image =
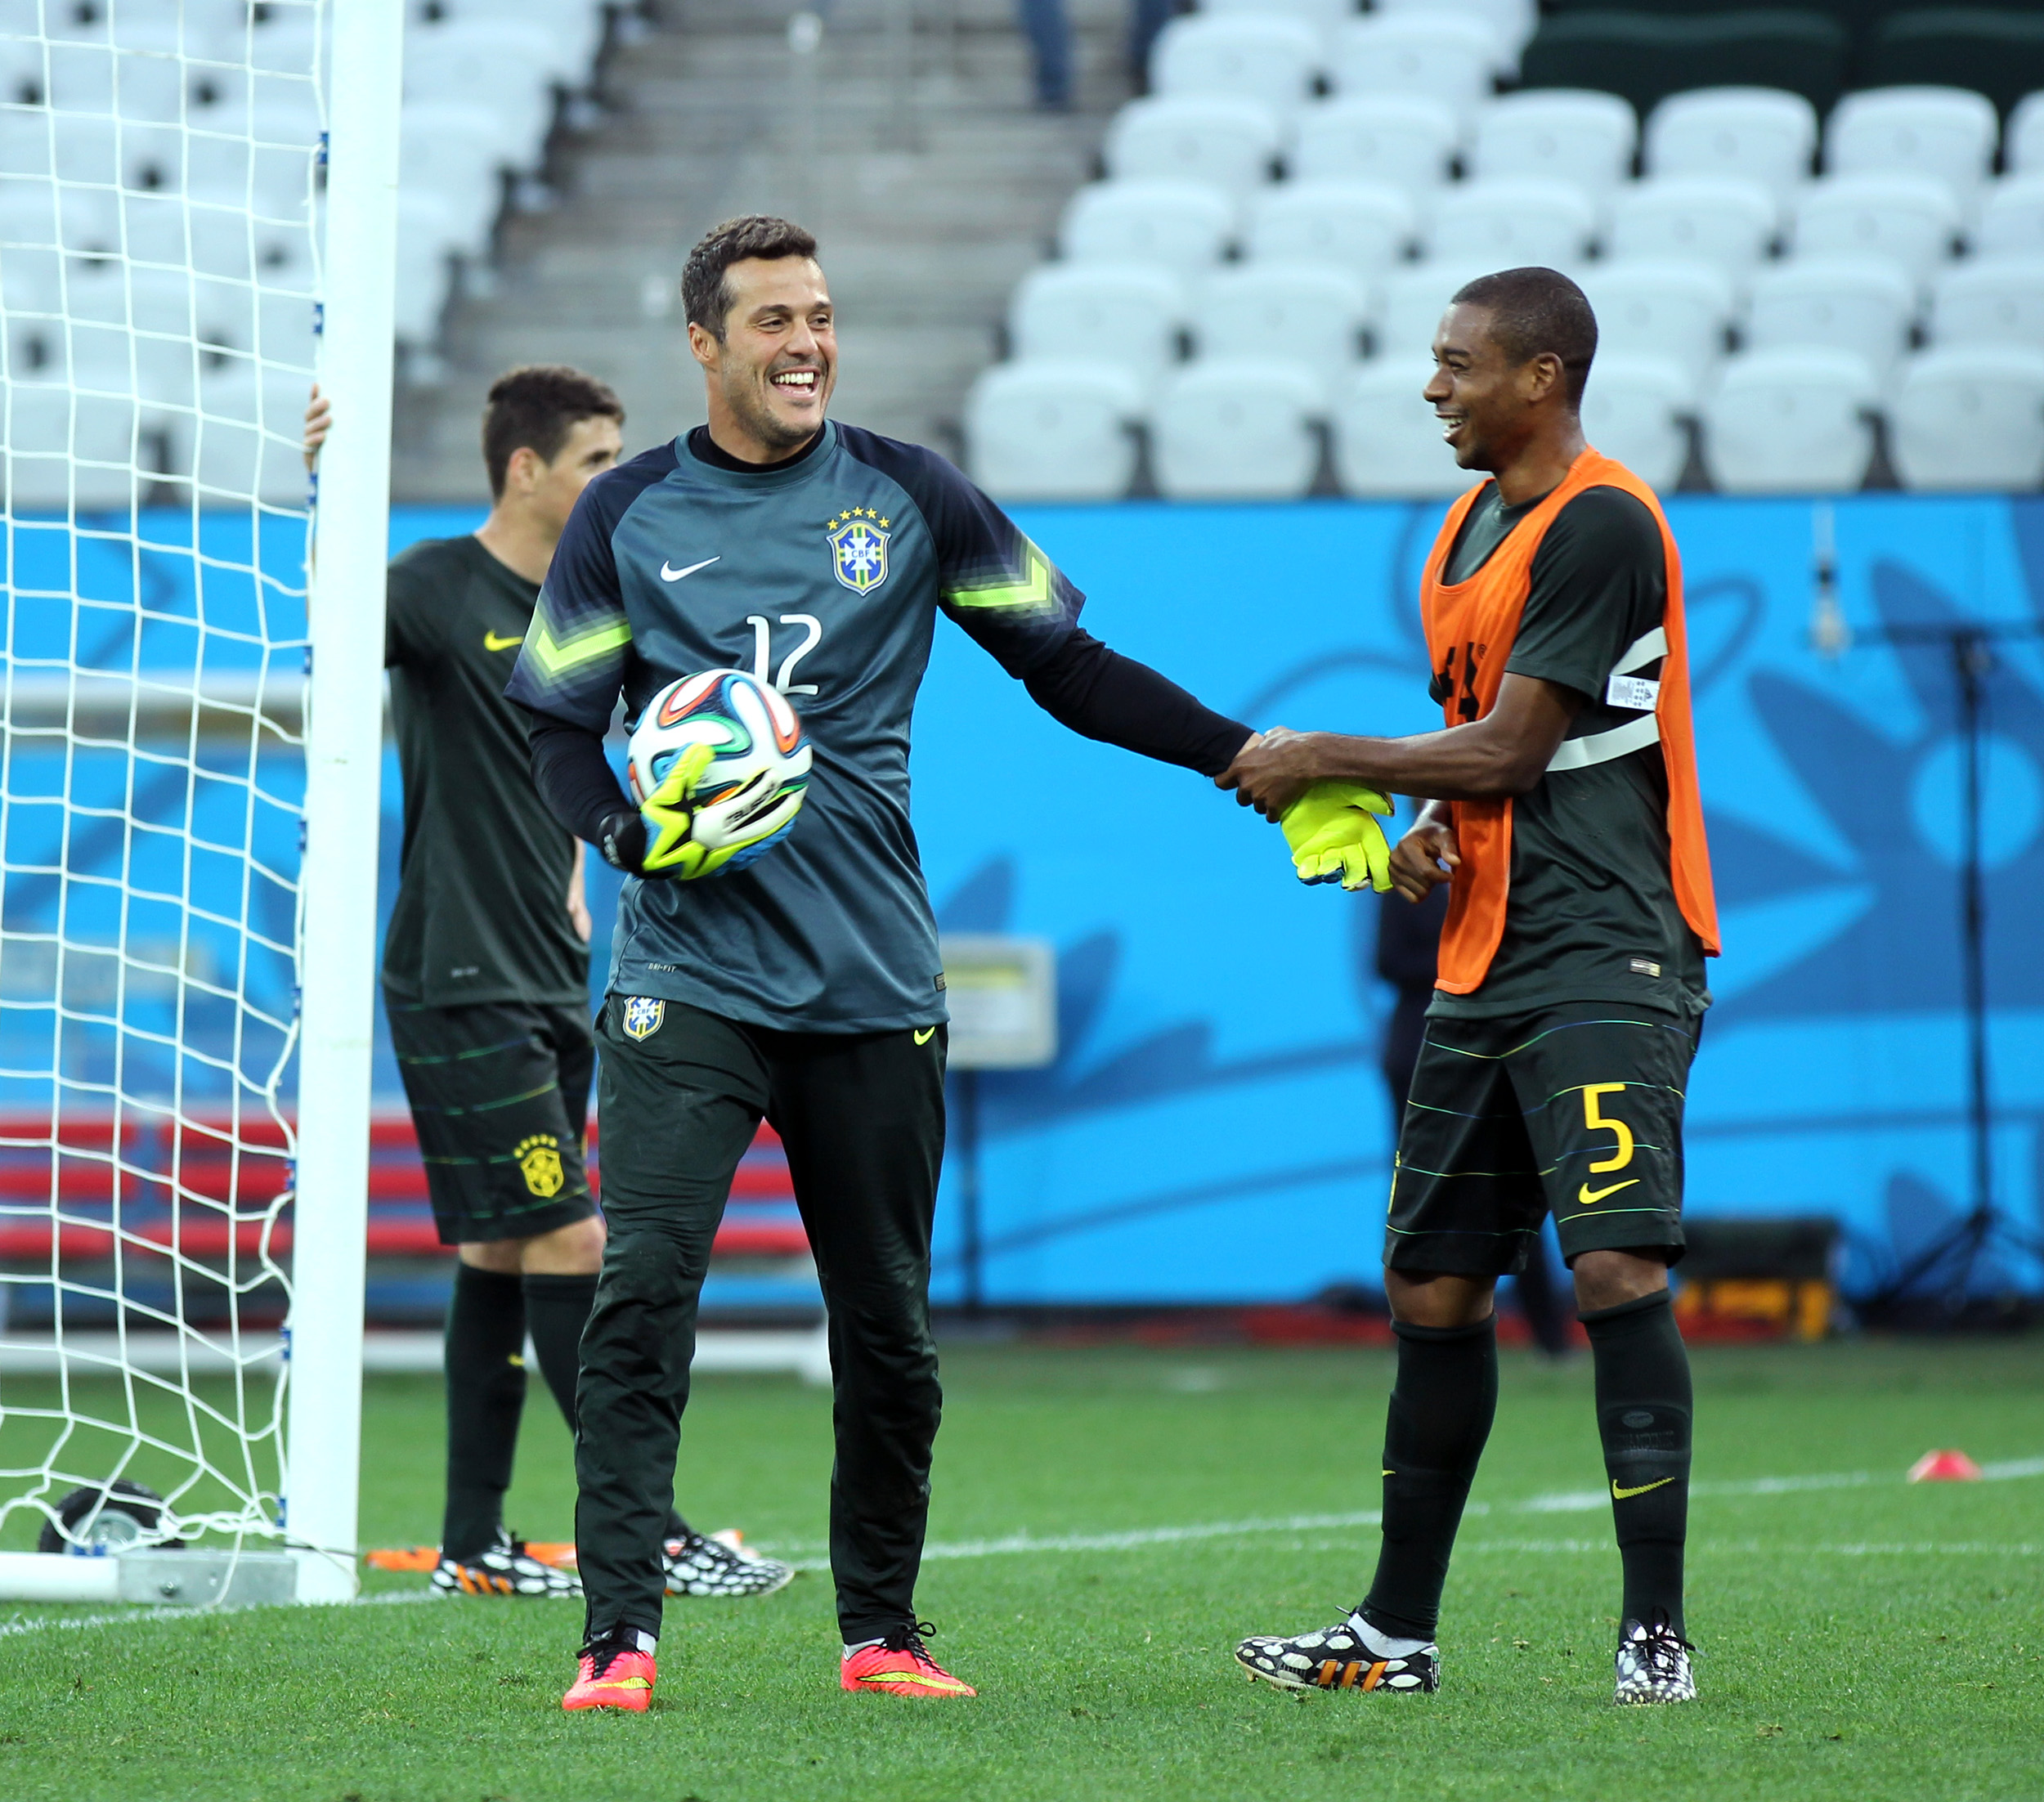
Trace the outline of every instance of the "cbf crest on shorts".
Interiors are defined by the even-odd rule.
[[[827,538],[832,553],[834,573],[840,584],[862,594],[880,586],[888,575],[887,551],[890,521],[879,517],[874,509],[854,508],[830,520]]]
[[[643,1040],[658,1030],[664,1020],[665,1002],[661,999],[641,997],[626,998],[623,1016],[623,1029],[626,1035],[634,1040]]]

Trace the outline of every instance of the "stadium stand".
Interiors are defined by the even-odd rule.
[[[1181,359],[1288,358],[1335,389],[1334,474],[1351,494],[1452,492],[1459,483],[1418,393],[1434,327],[1455,289],[1486,270],[1529,262],[1562,268],[1585,283],[1603,332],[1586,415],[1662,484],[1715,485],[1738,491],[1840,491],[1871,479],[1913,486],[2033,486],[2029,429],[2044,422],[2022,372],[1990,406],[1980,387],[1981,352],[2003,347],[2019,373],[2044,346],[2044,78],[2022,59],[2040,21],[2027,16],[1827,5],[1777,8],[1550,4],[1543,20],[1515,0],[1383,4],[1353,15],[1331,0],[1229,1],[1175,22],[1159,47],[1156,97],[1127,105],[1107,136],[1109,171],[1205,184],[1210,198],[1194,232],[1190,196],[1150,209],[1093,189],[1067,215],[1065,258],[1112,258],[1125,307],[1143,260],[1166,273],[1150,328],[1106,327],[1096,290],[1031,276],[1017,297],[1014,352],[1107,360],[1135,376],[1153,436]],[[1185,435],[1251,415],[1239,398],[1173,413],[1173,491],[1213,495],[1216,458],[1195,458]],[[1284,489],[1258,441],[1239,448],[1235,494]],[[992,481],[993,415],[981,414],[973,455]],[[1036,296],[1072,296],[1055,329],[1033,324]],[[1980,442],[1962,456],[1950,439],[1969,409],[1982,420]],[[2004,46],[2015,76],[1981,73],[1981,45]],[[1880,419],[1893,414],[1894,455],[1877,455]],[[1947,47],[1905,67],[1896,44]]]

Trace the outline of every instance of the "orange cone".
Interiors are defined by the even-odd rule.
[[[1962,1450],[1952,1449],[1929,1451],[1908,1470],[1907,1481],[1912,1483],[1930,1481],[1970,1481],[1983,1480],[1982,1468]]]

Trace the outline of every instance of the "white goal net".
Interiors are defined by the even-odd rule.
[[[287,1373],[296,1206],[308,681],[308,481],[298,448],[320,339],[331,19],[321,0],[0,0],[0,481],[4,481],[5,735],[0,779],[0,1550],[79,1549],[284,1531]]]

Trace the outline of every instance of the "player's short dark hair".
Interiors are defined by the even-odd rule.
[[[1598,329],[1591,306],[1580,288],[1566,275],[1549,267],[1526,267],[1488,274],[1467,283],[1454,294],[1452,303],[1481,306],[1491,312],[1491,336],[1513,364],[1522,364],[1543,353],[1557,356],[1564,369],[1569,405],[1579,406],[1598,344]]]
[[[733,303],[725,275],[732,263],[747,259],[777,260],[789,258],[814,258],[818,244],[814,235],[794,222],[773,216],[751,215],[729,219],[712,228],[692,249],[684,271],[681,288],[686,321],[709,330],[721,343],[724,337],[724,321]]]
[[[561,451],[576,424],[597,416],[614,419],[622,426],[626,414],[616,394],[607,384],[576,369],[563,365],[527,365],[512,370],[499,378],[489,390],[482,423],[482,448],[493,499],[502,496],[510,459],[518,448],[530,448],[544,461],[550,464]]]

